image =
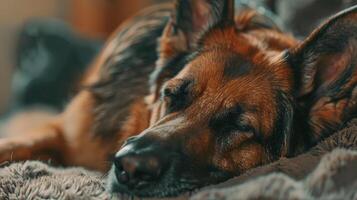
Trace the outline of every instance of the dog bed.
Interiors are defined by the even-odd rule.
[[[343,128],[306,153],[293,158],[284,158],[274,163],[251,170],[244,174],[221,184],[207,187],[195,192],[192,197],[191,194],[185,194],[175,199],[192,199],[196,200],[207,199],[324,199],[357,199],[357,118]],[[113,197],[105,192],[105,175],[88,171],[82,168],[55,168],[43,163],[36,161],[25,161],[27,162],[7,164],[0,169],[0,199],[121,199],[129,198],[125,196]]]
[[[105,192],[104,181],[103,176],[97,173],[88,171],[81,168],[55,168],[43,163],[36,161],[27,161],[23,163],[14,163],[8,166],[4,167],[0,170],[0,199],[19,199],[23,200],[32,199],[108,199],[107,195]]]

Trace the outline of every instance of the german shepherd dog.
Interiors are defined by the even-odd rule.
[[[27,130],[25,135],[18,135],[0,140],[0,161],[32,159],[45,154],[56,155],[56,160],[65,165],[77,165],[104,171],[109,169],[109,157],[113,154],[113,161],[108,178],[108,190],[112,193],[125,193],[142,197],[174,196],[210,184],[221,182],[257,166],[266,164],[283,157],[296,155],[307,150],[338,129],[356,115],[357,107],[357,6],[353,7],[334,16],[321,25],[305,41],[298,41],[288,34],[284,34],[269,18],[252,10],[243,10],[235,14],[234,0],[179,0],[174,6],[164,5],[146,10],[121,27],[111,38],[82,81],[83,88],[69,104],[66,110],[37,129]],[[146,82],[150,82],[150,91],[146,92]]]

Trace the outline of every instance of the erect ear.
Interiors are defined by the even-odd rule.
[[[186,54],[193,50],[196,46],[200,35],[206,31],[211,26],[217,23],[234,23],[234,0],[176,0],[174,11],[167,24],[158,42],[158,50],[159,58],[156,64],[156,68],[151,79],[153,87],[152,89],[158,93],[163,82],[167,79],[171,78],[177,74],[184,65],[184,58]]]
[[[201,33],[205,31],[210,25],[214,25],[218,22],[223,23],[229,23],[234,21],[234,0],[178,0],[176,3],[176,11],[173,16],[174,28],[175,33],[182,31],[186,37],[189,46],[194,46],[197,39]]]
[[[282,27],[282,24],[277,16],[268,10],[262,7],[258,9],[254,9],[250,7],[251,6],[244,4],[240,4],[237,11],[239,14],[235,17],[236,28],[242,31],[250,30],[255,29],[272,29],[277,31],[281,31],[280,27]]]
[[[180,41],[180,44],[172,44],[175,45],[179,45],[179,47],[174,46],[173,49],[177,49],[178,47],[181,51],[184,45],[185,50],[195,47],[197,41],[202,33],[208,29],[208,27],[217,23],[233,23],[234,19],[234,0],[177,0],[175,5],[175,9],[172,15],[170,20],[167,25],[162,38],[172,38],[179,37]]]
[[[357,91],[356,87],[357,77],[357,5],[332,17],[313,32],[308,38],[295,48],[291,49],[288,54],[289,62],[295,71],[296,77],[296,96],[301,104],[307,109],[315,139],[319,139],[333,129],[335,129],[351,117],[356,110]]]

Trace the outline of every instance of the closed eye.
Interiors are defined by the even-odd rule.
[[[255,133],[254,127],[250,125],[249,121],[244,119],[246,119],[245,114],[242,108],[243,107],[238,106],[237,107],[230,109],[218,114],[211,120],[209,125],[214,131],[216,133],[221,136],[233,133]]]
[[[235,130],[237,130],[241,132],[254,132],[254,128],[248,124],[243,124],[239,123],[235,126]]]
[[[179,80],[174,80],[171,82],[175,83],[170,85],[170,82],[163,88],[162,93],[162,99],[167,102],[168,108],[167,110],[169,113],[178,111],[183,108],[189,104],[191,95],[190,95],[192,82],[191,80],[187,80],[177,79]]]
[[[240,143],[238,141],[242,142],[243,141],[255,138],[256,136],[254,128],[249,124],[244,124],[246,123],[239,119],[243,116],[239,115],[236,119],[236,120],[229,121],[231,120],[223,120],[226,122],[221,122],[221,126],[218,129],[218,125],[213,132],[221,149],[224,151],[230,148],[235,147],[233,146]],[[232,119],[230,117],[226,119]]]

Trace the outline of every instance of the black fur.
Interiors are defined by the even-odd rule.
[[[276,99],[277,107],[276,105],[277,113],[277,117],[275,123],[274,129],[272,135],[269,139],[268,143],[266,144],[267,150],[273,157],[269,159],[275,160],[282,156],[286,156],[290,154],[291,149],[291,143],[292,141],[294,113],[295,107],[293,102],[293,98],[288,94],[282,91],[277,91],[276,95]]]
[[[132,22],[136,24],[135,26],[128,24],[127,28],[119,33],[112,42],[117,43],[116,47],[111,55],[107,59],[101,71],[101,76],[100,81],[90,87],[90,90],[96,98],[96,106],[94,111],[95,121],[93,131],[97,136],[110,139],[118,132],[122,124],[127,117],[130,107],[126,106],[132,104],[135,100],[140,98],[149,93],[149,79],[148,75],[154,70],[155,63],[158,58],[156,51],[157,47],[157,40],[161,35],[171,11],[169,8],[162,8],[154,12],[134,18]],[[136,34],[131,34],[133,32]]]
[[[169,113],[178,111],[183,109],[192,102],[192,93],[191,89],[194,82],[195,81],[188,79],[184,79],[186,80],[182,80],[182,82],[174,88],[168,87],[164,87],[162,92],[162,96],[169,99],[167,112]]]
[[[252,66],[252,64],[251,63],[240,56],[236,55],[233,55],[233,56],[226,60],[225,59],[225,64],[224,69],[223,76],[228,79],[233,79],[246,74],[251,70]]]

